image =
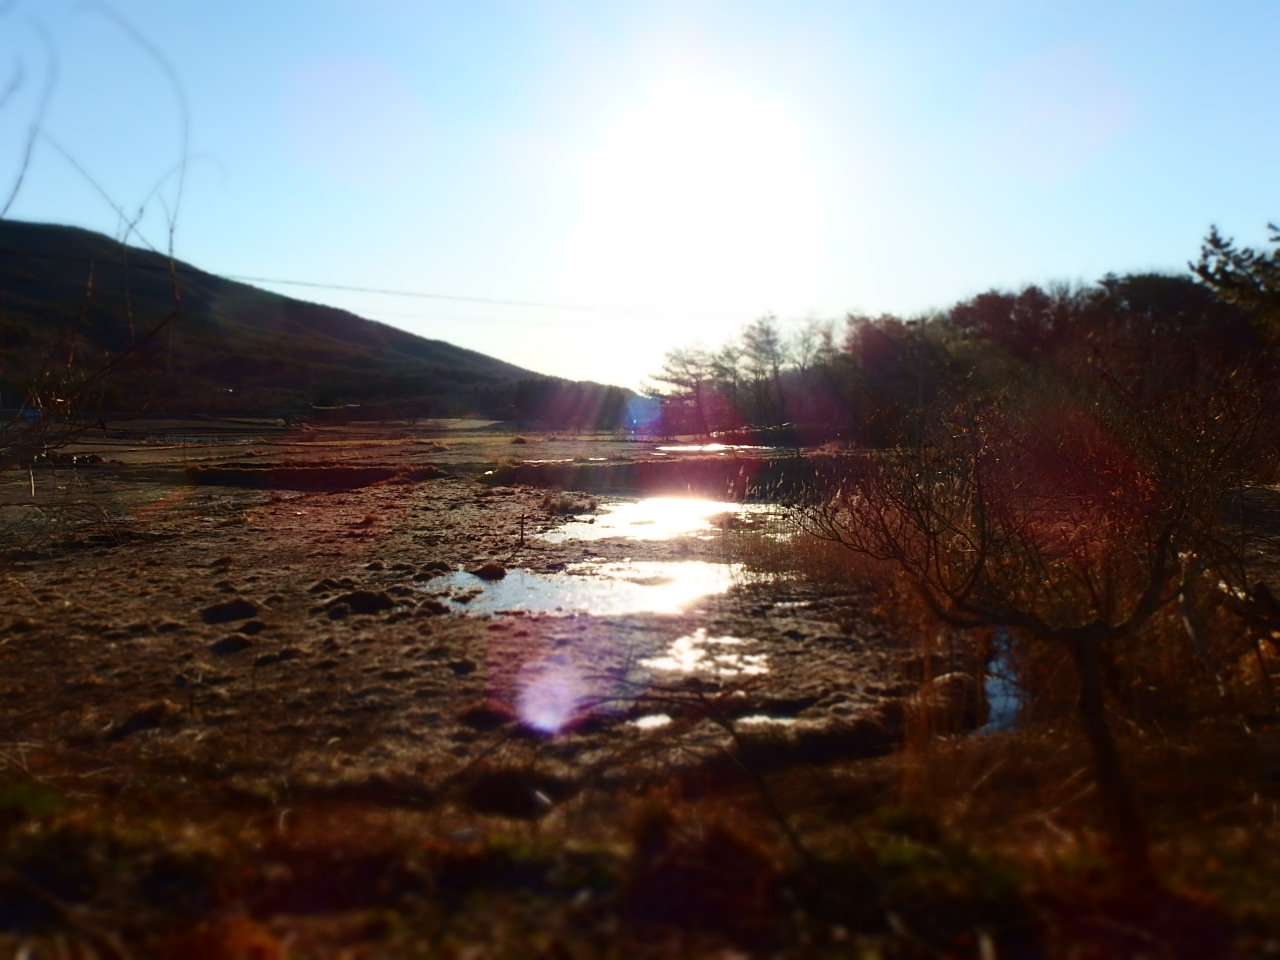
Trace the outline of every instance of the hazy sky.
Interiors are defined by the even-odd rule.
[[[1267,220],[1280,219],[1280,108],[1276,102],[1280,4],[1274,0],[682,0],[116,0],[0,0],[0,206],[18,180],[28,130],[51,91],[29,165],[8,217],[77,224],[118,236],[141,208],[140,236],[163,250],[174,211],[176,256],[219,274],[418,292],[417,298],[260,283],[550,374],[637,386],[669,350],[700,341],[713,348],[768,311],[788,323],[860,312],[922,313],[988,289],[1138,270],[1183,270],[1212,222],[1244,243],[1262,244]]]

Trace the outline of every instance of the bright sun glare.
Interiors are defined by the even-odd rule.
[[[624,113],[583,165],[580,218],[565,255],[566,289],[582,291],[599,301],[673,305],[746,305],[755,310],[783,309],[815,288],[821,269],[817,170],[801,126],[782,104],[684,71],[668,78],[633,110]]]

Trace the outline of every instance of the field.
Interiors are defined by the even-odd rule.
[[[741,564],[729,589],[675,612],[581,613],[481,608],[485,589],[505,574],[587,579],[612,565],[742,562],[772,520],[747,514],[671,540],[542,538],[566,522],[603,519],[621,489],[551,489],[503,482],[516,461],[634,466],[674,455],[620,438],[520,436],[465,421],[294,428],[268,421],[110,423],[48,464],[0,481],[0,526],[19,547],[0,570],[0,951],[31,956],[858,956],[1262,956],[1278,951],[1276,868],[1280,743],[1265,721],[1127,741],[1169,887],[1142,897],[1109,888],[1095,852],[1086,751],[1062,723],[974,735],[982,720],[972,685],[930,679],[965,663],[921,664],[919,639],[898,632],[857,584],[805,582]],[[660,665],[682,643],[717,668],[676,670]],[[731,452],[710,458],[709,475],[755,462]]]

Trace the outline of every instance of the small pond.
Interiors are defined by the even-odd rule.
[[[556,544],[568,540],[594,540],[615,537],[631,538],[637,540],[662,540],[690,536],[702,539],[713,539],[719,526],[718,521],[727,516],[769,513],[777,508],[763,504],[752,504],[671,497],[653,497],[631,502],[603,505],[600,512],[590,517],[566,521],[557,529],[540,535],[542,539]]]
[[[262,437],[182,435],[148,435],[143,442],[150,444],[183,445],[248,445],[262,443]]]
[[[504,578],[488,582],[462,570],[431,581],[424,588],[460,613],[491,615],[508,611],[570,615],[581,612],[600,616],[683,613],[700,598],[723,593],[747,576],[741,564],[692,560],[670,561],[617,561],[585,560],[563,564],[563,569],[549,572],[509,567]],[[656,497],[606,504],[590,517],[569,519],[540,537],[551,543],[619,538],[650,541],[689,537],[712,540],[723,523],[744,514],[763,515],[775,509],[766,505],[670,497]]]
[[[724,455],[730,453],[749,452],[757,454],[772,453],[778,451],[778,447],[714,443],[704,444],[677,444],[657,446],[655,450],[662,454],[678,453],[683,454],[699,454],[714,453]]]
[[[1025,693],[1016,678],[1016,669],[1013,659],[1012,639],[1007,628],[997,628],[992,659],[988,667],[984,690],[988,705],[988,720],[979,732],[990,733],[1005,732],[1016,728]]]
[[[693,634],[675,639],[661,656],[641,659],[639,665],[660,672],[693,674],[703,672],[725,677],[737,677],[759,675],[768,672],[767,655],[744,653],[740,649],[745,641],[736,637],[709,637],[705,628],[698,628]]]
[[[636,561],[606,562],[584,561],[565,565],[564,571],[545,573],[510,568],[503,580],[488,582],[462,571],[430,581],[429,590],[456,611],[490,616],[505,611],[562,614],[588,613],[604,616],[645,613],[679,614],[702,597],[725,592],[742,574],[741,565],[698,561]]]

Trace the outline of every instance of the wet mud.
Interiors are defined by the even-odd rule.
[[[0,603],[0,749],[19,750],[32,767],[80,776],[92,790],[135,790],[156,777],[181,794],[185,783],[205,802],[272,797],[341,796],[375,791],[384,802],[486,804],[475,778],[522,770],[515,815],[536,815],[568,793],[655,778],[716,776],[745,761],[771,766],[873,756],[894,749],[922,692],[899,671],[899,646],[867,617],[865,597],[830,595],[803,583],[753,577],[726,554],[724,510],[662,538],[643,536],[644,522],[608,527],[628,511],[620,502],[496,483],[493,477],[427,462],[441,451],[418,443],[361,453],[336,445],[353,457],[339,472],[391,470],[353,488],[291,481],[318,467],[276,455],[254,465],[164,463],[162,457],[108,457],[104,466],[40,478],[75,497],[85,520],[8,557]],[[981,691],[939,688],[929,694],[939,711],[959,716]]]

